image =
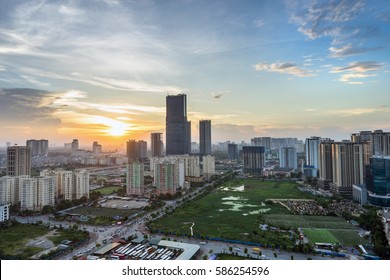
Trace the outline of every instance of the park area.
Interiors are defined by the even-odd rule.
[[[351,245],[362,244],[363,240],[354,230],[352,225],[342,218],[333,216],[292,215],[288,209],[277,203],[271,203],[269,199],[314,199],[312,195],[300,191],[294,182],[266,181],[250,179],[233,179],[213,191],[178,208],[172,213],[149,224],[152,230],[178,235],[183,234],[204,237],[213,237],[254,242],[266,245],[287,246],[293,246],[297,237],[287,230],[291,228],[304,228],[308,230],[317,230],[328,231],[329,235],[313,234],[309,237],[310,242],[329,242],[331,234],[340,244]],[[271,227],[267,230],[261,230],[259,224],[266,223]],[[284,230],[274,230],[274,226]]]

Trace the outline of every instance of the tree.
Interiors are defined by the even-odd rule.
[[[277,258],[277,254],[278,253],[274,252],[274,257]]]
[[[291,256],[291,260],[294,260],[294,256],[292,254]]]

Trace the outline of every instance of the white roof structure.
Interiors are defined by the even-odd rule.
[[[183,252],[175,259],[178,260],[189,260],[199,251],[200,247],[199,245],[190,244],[186,243],[174,242],[173,241],[161,240],[158,244],[158,246],[167,247],[167,248],[183,250]]]

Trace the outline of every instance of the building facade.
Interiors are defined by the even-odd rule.
[[[326,189],[326,190],[330,188],[330,183],[334,182],[333,181],[333,166],[332,149],[332,145],[334,141],[330,139],[325,139],[321,141],[319,148],[319,184],[321,188]]]
[[[79,143],[78,139],[73,139],[72,143],[71,144],[71,151],[74,152],[79,149]]]
[[[6,163],[7,164],[6,171],[6,175],[11,176],[27,175],[31,175],[31,149],[30,147],[20,146],[12,146],[7,148],[7,152]]]
[[[127,164],[126,173],[126,194],[129,195],[133,195],[140,196],[144,195],[144,166],[142,163],[138,162],[132,162],[134,163]]]
[[[228,159],[231,160],[237,160],[238,158],[238,151],[237,144],[231,143],[229,143],[228,146]]]
[[[200,151],[200,155],[210,155],[211,153],[211,120],[200,120],[199,123],[199,139]]]
[[[163,154],[163,148],[162,133],[151,133],[151,157],[161,157]]]
[[[265,149],[264,147],[252,146],[243,146],[242,153],[243,151],[243,172],[246,173],[254,175],[262,175],[262,171],[264,166],[265,160]]]
[[[187,119],[187,97],[184,93],[179,95],[168,95],[166,98],[166,155],[176,155],[191,154],[191,123]]]
[[[30,147],[32,156],[48,156],[49,146],[48,140],[43,140],[45,139],[38,140],[32,139],[26,141],[26,146],[29,147]]]
[[[334,142],[332,145],[332,155],[333,181],[330,186],[333,192],[339,194],[352,195],[352,185],[362,185],[364,182],[363,173],[363,148],[362,144],[357,143],[353,143],[349,141],[344,141],[342,142]]]
[[[293,147],[284,147],[282,148],[281,148],[279,153],[280,157],[279,156],[280,162],[280,167],[283,168],[293,169],[297,169],[298,162],[297,159],[297,153],[295,148]]]
[[[265,152],[269,151],[271,148],[271,137],[256,137],[251,139],[251,146],[261,146],[265,148]]]
[[[101,145],[96,141],[94,142],[93,143],[92,148],[92,152],[94,155],[98,155],[101,154],[102,150],[102,145]]]
[[[366,185],[368,192],[368,200],[370,204],[382,207],[390,207],[390,156],[372,156],[371,163],[367,169]]]
[[[10,204],[4,203],[0,203],[0,222],[3,222],[9,220],[10,210]]]
[[[172,163],[168,161],[163,161],[165,162],[155,164],[154,177],[154,185],[157,189],[158,194],[165,194],[163,195],[169,194],[174,195],[179,187],[179,163]]]
[[[310,137],[312,138],[307,138],[305,142],[305,157],[306,155],[305,167],[306,167],[310,168],[311,172],[312,173],[310,177],[316,177],[318,176],[319,152],[319,146],[321,142],[321,138],[319,137]]]
[[[209,178],[213,175],[215,174],[215,157],[210,155],[207,155],[202,157],[202,166],[203,164],[202,172],[204,177]]]
[[[90,188],[89,181],[90,173],[85,170],[78,170],[74,172],[74,195],[73,199],[79,199],[83,197],[89,199],[89,192]]]
[[[13,176],[2,176],[4,177],[0,177],[0,204],[3,203],[16,204],[19,198],[15,198],[15,177]]]

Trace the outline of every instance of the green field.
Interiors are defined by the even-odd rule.
[[[5,255],[10,256],[18,256],[23,259],[27,259],[30,257],[43,250],[42,248],[27,246],[26,247],[26,243],[30,240],[39,237],[48,233],[49,229],[41,226],[24,224],[18,224],[11,227],[4,229],[0,229],[0,252]]]
[[[113,186],[109,186],[107,187],[100,188],[98,189],[93,190],[96,191],[100,192],[103,195],[109,195],[115,193],[119,190],[123,189],[123,187]]]
[[[298,190],[295,183],[285,182],[250,180],[231,180],[209,194],[200,198],[190,202],[177,209],[171,214],[161,219],[150,224],[150,228],[154,230],[162,230],[166,232],[171,232],[175,234],[190,234],[190,228],[194,223],[193,230],[195,235],[227,238],[225,239],[245,240],[270,244],[285,244],[291,245],[291,241],[287,233],[264,232],[259,230],[259,220],[263,213],[278,214],[289,214],[288,210],[278,204],[265,204],[266,199],[287,198],[312,198],[312,197]]]
[[[329,230],[323,229],[304,229],[303,231],[305,235],[311,243],[318,243],[316,242],[323,243],[328,243],[335,244],[339,242],[339,241]]]
[[[332,216],[315,216],[303,215],[267,214],[263,215],[265,222],[274,226],[279,227],[291,227],[314,228],[337,229],[345,229],[352,230],[355,228],[344,219],[340,217]]]
[[[336,229],[329,230],[325,229],[303,229],[304,234],[307,236],[309,241],[313,244],[317,242],[324,243],[330,243],[334,244],[338,243],[344,246],[352,246],[362,244],[366,244],[367,240],[364,239],[357,234],[354,230]]]

